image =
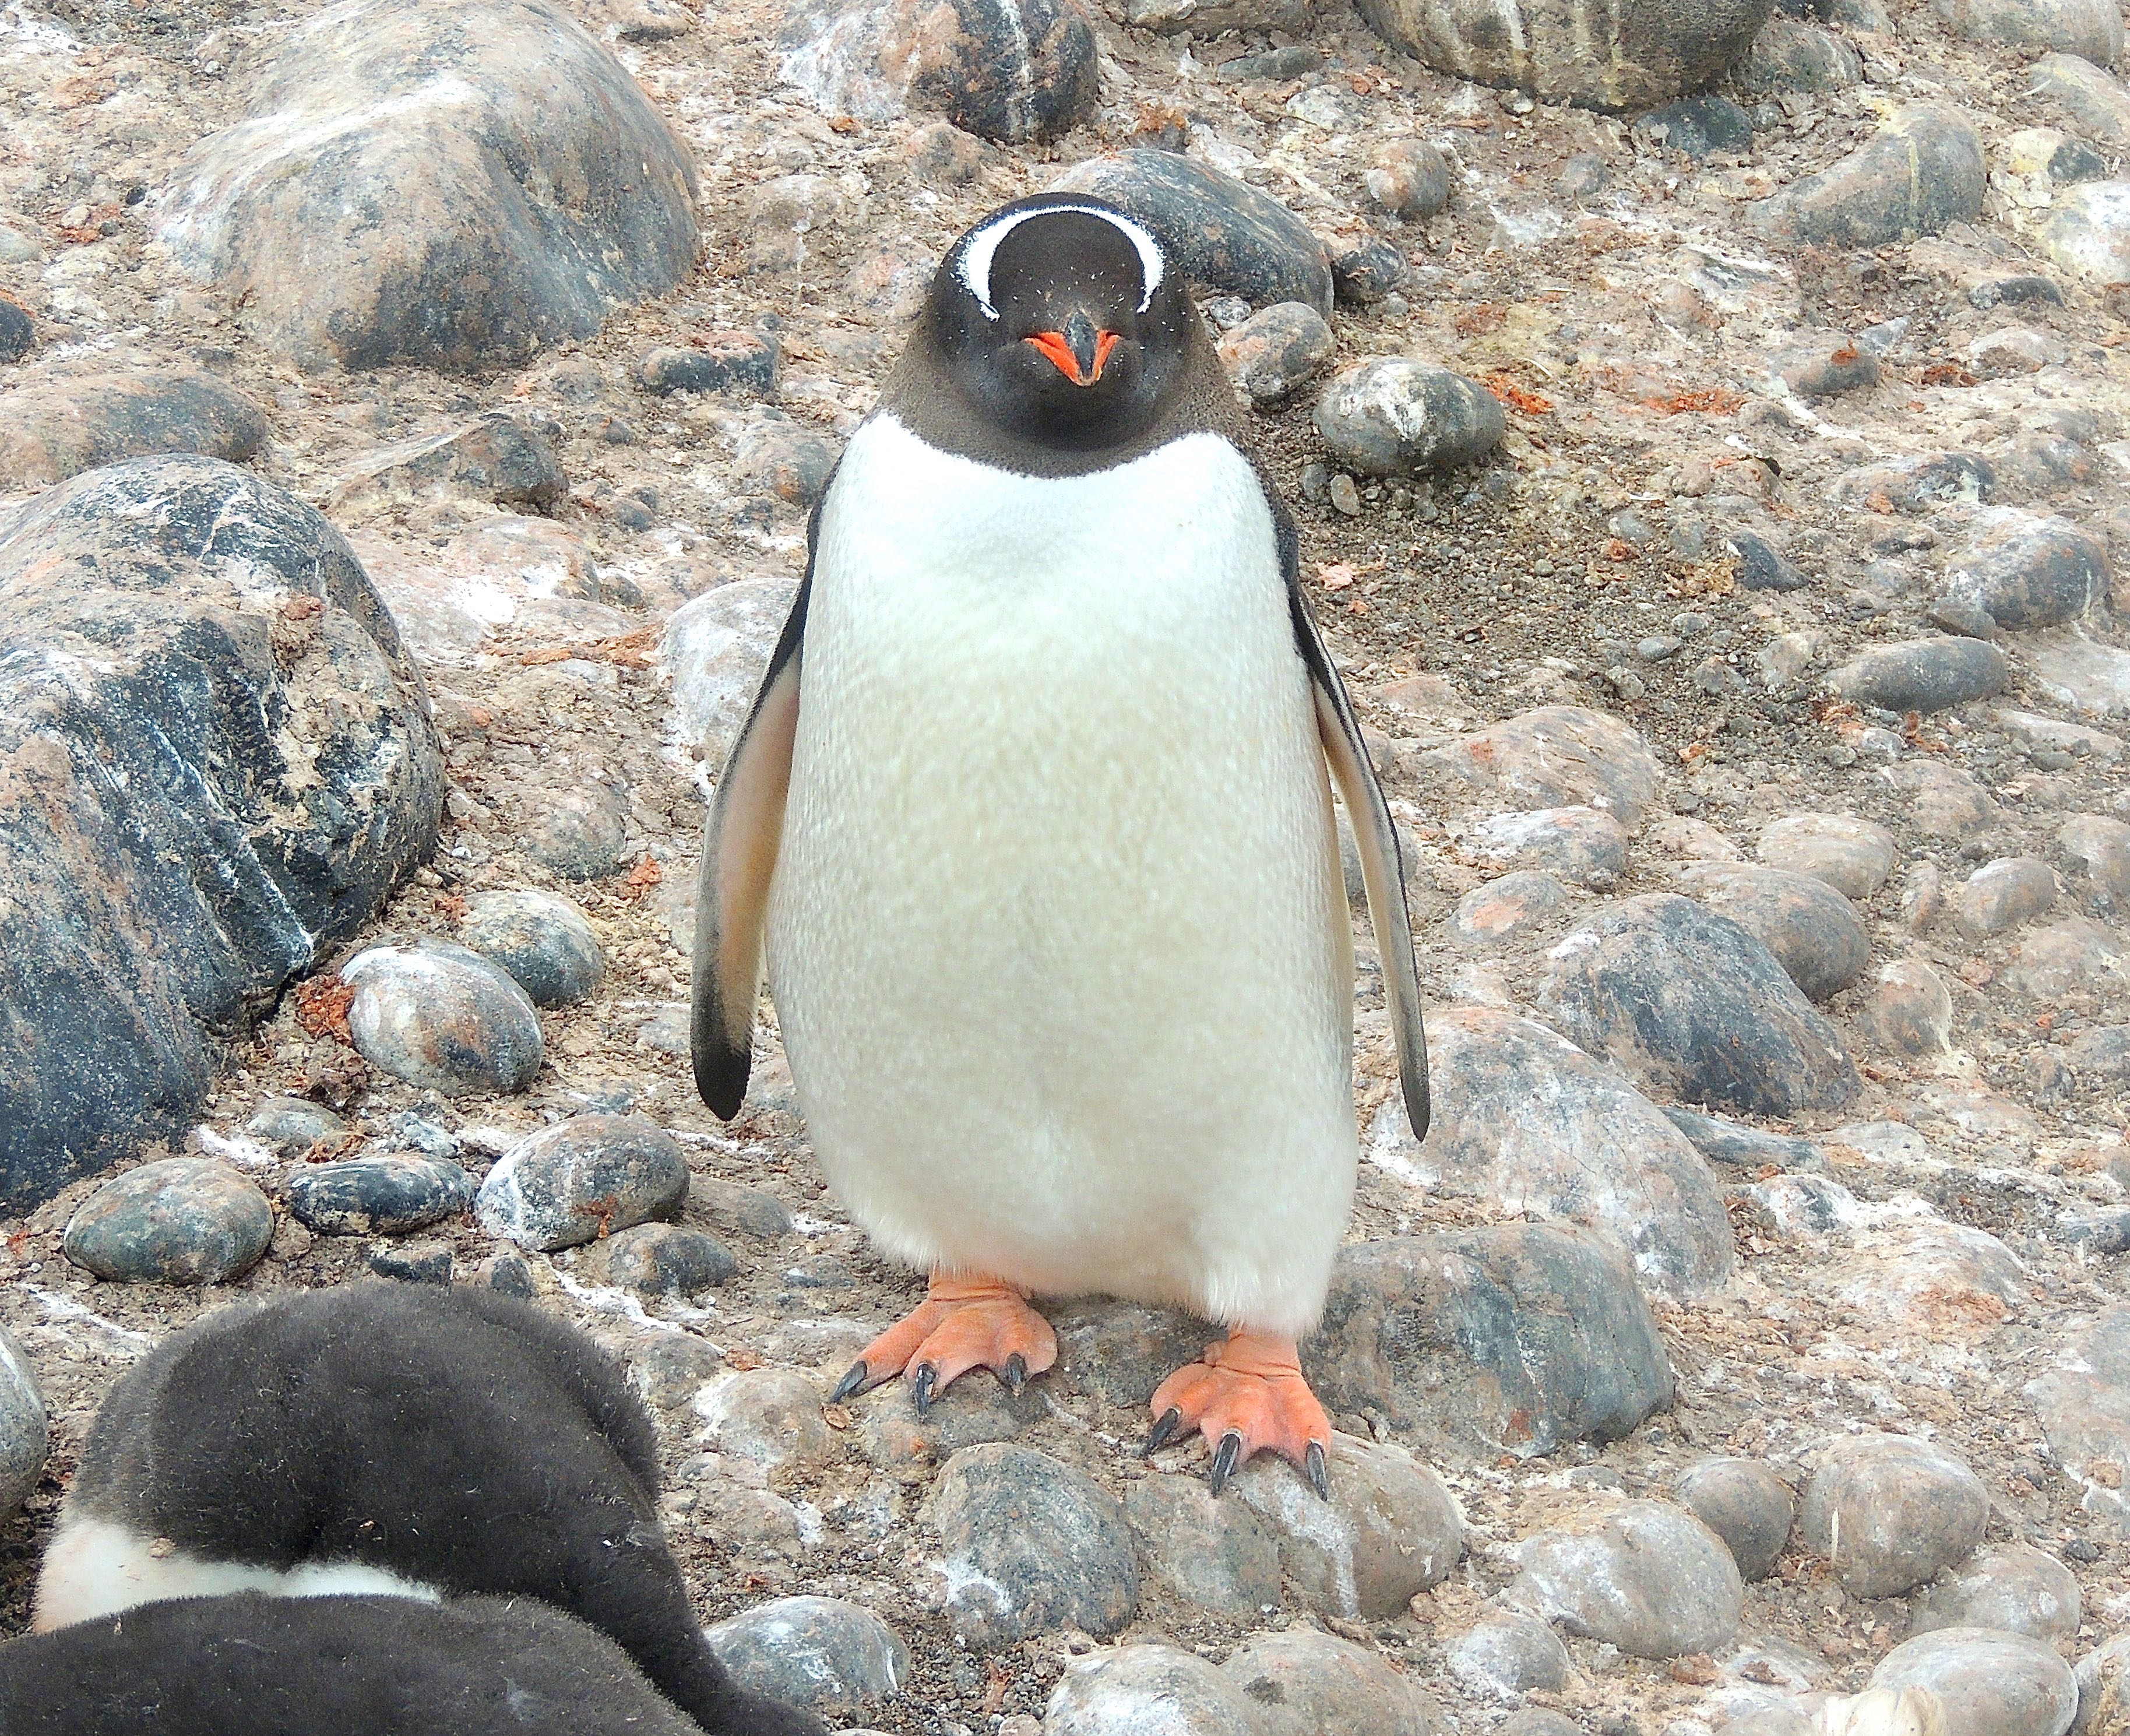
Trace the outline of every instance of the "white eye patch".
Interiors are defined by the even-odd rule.
[[[1136,312],[1145,312],[1165,273],[1160,246],[1150,231],[1133,219],[1103,207],[1079,203],[1061,203],[1005,213],[979,227],[968,237],[962,253],[958,274],[988,319],[996,321],[999,316],[991,298],[990,274],[998,246],[1022,222],[1038,217],[1068,212],[1086,214],[1109,222],[1130,241],[1140,258],[1144,289]]]

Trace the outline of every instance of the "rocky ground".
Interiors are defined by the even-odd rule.
[[[2122,35],[2059,6],[2021,46],[2011,5],[1778,17],[1712,100],[1651,120],[1561,106],[1428,71],[1344,7],[1261,7],[1099,17],[1093,66],[1045,75],[1086,112],[1043,142],[988,141],[884,100],[819,105],[791,84],[771,12],[602,0],[578,7],[681,142],[644,144],[636,253],[584,251],[623,303],[590,333],[467,316],[381,365],[270,262],[195,276],[177,188],[235,174],[195,143],[241,119],[264,66],[319,9],[74,0],[0,10],[0,514],[25,524],[44,485],[114,458],[173,448],[235,459],[337,525],[391,610],[427,690],[444,785],[440,839],[374,918],[325,947],[320,981],[275,998],[287,966],[231,988],[214,1031],[226,1071],[150,1160],[188,1160],[145,1204],[82,1174],[4,1224],[0,1304],[50,1411],[50,1460],[0,1536],[0,1626],[25,1628],[35,1562],[101,1393],[147,1343],[232,1296],[386,1276],[524,1287],[628,1357],[668,1447],[668,1519],[706,1622],[802,1594],[836,1716],[896,1733],[1174,1730],[1774,1732],[1874,1681],[1937,1685],[1979,1736],[2066,1728],[2075,1663],[2130,1623],[2130,1362],[2121,1263],[2129,1247],[2130,799],[2123,772],[2130,665],[2113,614],[2130,547],[2124,361],[2130,93],[2104,70]],[[1303,571],[1405,827],[1440,1119],[1418,1148],[1398,1123],[1367,923],[1358,923],[1363,1185],[1313,1375],[1344,1433],[1330,1524],[1283,1467],[1258,1466],[1211,1504],[1196,1447],[1140,1460],[1146,1396],[1204,1338],[1191,1322],[1103,1303],[1058,1304],[1063,1364],[1016,1401],[975,1376],[919,1425],[902,1389],[823,1404],[855,1350],[920,1289],[874,1257],[817,1177],[771,1029],[744,1114],[727,1128],[695,1101],[685,1052],[691,885],[707,791],[802,567],[805,508],[872,396],[933,261],[970,221],[1105,151],[1177,148],[1280,201],[1327,250],[1273,227],[1206,267],[1221,326],[1282,303],[1264,344],[1230,343],[1301,531]],[[1375,357],[1427,363],[1453,438],[1387,454],[1341,371]],[[787,1684],[794,1629],[725,1635]],[[703,257],[663,259],[693,175]],[[2089,1670],[2085,1718],[2130,1717]],[[1160,1687],[1185,1722],[1125,1722]]]

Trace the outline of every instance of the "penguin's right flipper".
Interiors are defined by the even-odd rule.
[[[707,828],[699,883],[691,989],[691,1052],[698,1092],[716,1114],[728,1121],[743,1102],[751,1067],[752,1024],[760,988],[768,893],[780,847],[799,715],[802,641],[811,579],[810,563],[806,580],[801,584],[752,709],[718,783]]]

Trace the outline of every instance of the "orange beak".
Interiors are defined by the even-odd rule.
[[[1064,331],[1042,331],[1023,340],[1044,355],[1075,385],[1084,387],[1098,381],[1106,360],[1120,338],[1117,333],[1106,331],[1096,331],[1084,315],[1075,313]]]

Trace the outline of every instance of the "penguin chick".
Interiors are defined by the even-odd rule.
[[[157,1736],[701,1736],[697,1726],[654,1689],[626,1654],[598,1631],[532,1599],[473,1598],[435,1604],[389,1595],[284,1597],[246,1592],[155,1602],[0,1645],[0,1729],[11,1736],[112,1736],[151,1730]]]
[[[38,1577],[34,1626],[45,1631],[164,1599],[251,1590],[290,1599],[356,1592],[423,1600],[475,1593],[541,1599],[603,1629],[710,1736],[817,1736],[819,1719],[734,1685],[703,1638],[657,1518],[656,1436],[618,1362],[580,1332],[524,1303],[486,1291],[365,1283],[221,1309],[159,1345],[113,1385],[93,1424]]]
[[[1832,1702],[1822,1710],[1817,1736],[1951,1736],[1941,1697],[1930,1688],[1916,1686],[1898,1689],[1877,1688],[1853,1697]]]
[[[693,985],[695,1071],[705,1102],[729,1118],[743,1101],[764,955],[783,1038],[816,1157],[848,1209],[887,1254],[931,1271],[926,1302],[867,1347],[837,1395],[901,1373],[921,1409],[964,1371],[986,1366],[1015,1388],[1056,1360],[1055,1337],[1027,1296],[1097,1291],[1195,1310],[1230,1332],[1156,1393],[1150,1451],[1196,1429],[1210,1443],[1214,1487],[1261,1448],[1290,1457],[1323,1493],[1331,1430],[1299,1369],[1296,1345],[1320,1314],[1355,1184],[1351,942],[1326,769],[1357,834],[1411,1125],[1424,1133],[1428,1106],[1420,999],[1396,837],[1344,693],[1300,592],[1294,527],[1254,456],[1233,393],[1175,262],[1149,228],[1099,199],[1044,194],[994,212],[956,241],[876,410],[853,436],[809,525],[808,573],[715,795],[703,862]]]

